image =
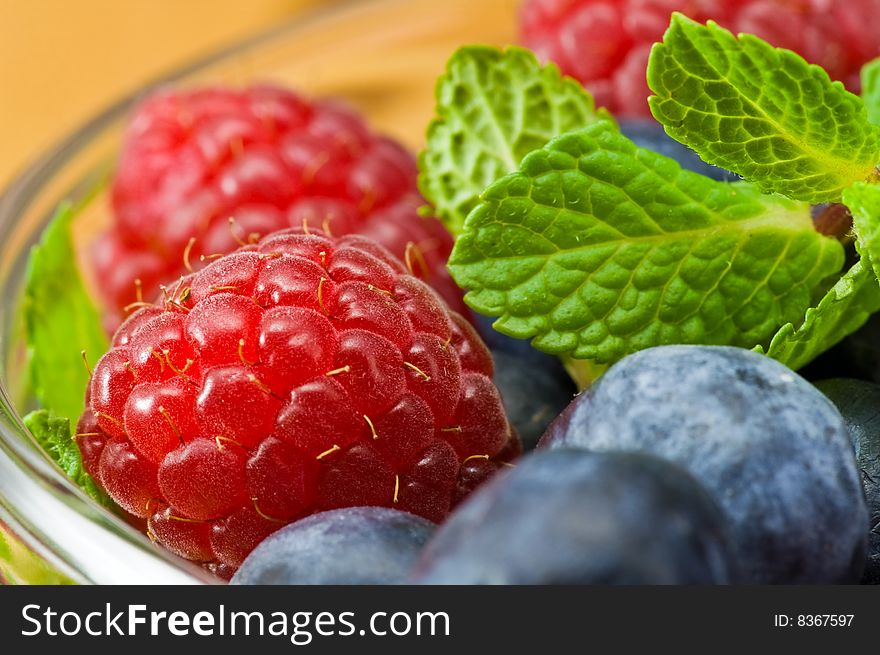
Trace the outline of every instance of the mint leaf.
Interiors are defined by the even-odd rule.
[[[113,506],[111,502],[105,493],[98,488],[94,481],[84,470],[80,451],[71,434],[70,419],[57,416],[54,412],[46,410],[39,410],[30,413],[24,417],[23,421],[39,445],[64,472],[93,499],[106,506]]]
[[[23,308],[28,348],[31,379],[34,392],[43,407],[54,410],[59,416],[78,417],[84,408],[84,393],[89,377],[79,354],[84,350],[95,359],[107,350],[108,342],[101,325],[98,313],[84,289],[76,264],[76,258],[70,232],[73,212],[69,206],[62,206],[44,233],[40,244],[33,248],[29,262]]]
[[[870,266],[865,266],[864,258],[852,267],[828,292],[816,307],[808,309],[798,329],[791,322],[782,327],[771,341],[765,353],[793,369],[797,369],[807,364],[817,356],[862,326],[871,314],[880,310],[880,285]],[[765,350],[759,346],[754,349],[760,353]]]
[[[468,217],[448,264],[458,284],[471,290],[465,298],[477,311],[501,317],[493,327],[516,338],[534,337],[533,345],[540,350],[608,363],[642,348],[671,343],[729,344],[750,347],[768,342],[781,324],[802,321],[806,309],[827,289],[827,279],[839,271],[844,259],[841,244],[814,231],[808,205],[776,196],[763,196],[747,183],[721,183],[681,169],[677,162],[636,146],[608,123],[603,121],[561,137],[523,159],[522,171],[502,178],[486,191],[481,202]]]
[[[855,244],[863,260],[867,258],[876,277],[880,280],[880,186],[875,184],[857,183],[843,192],[843,199],[852,214],[853,230],[857,238]]]
[[[880,160],[880,128],[869,124],[863,101],[836,82],[831,82],[825,70],[809,64],[792,51],[774,48],[755,36],[744,34],[737,37],[710,21],[705,27],[680,14],[675,14],[661,44],[654,44],[648,66],[648,82],[655,95],[648,100],[653,114],[671,136],[697,151],[705,161],[738,173],[764,190],[815,203],[839,201],[843,189],[855,182],[870,178]]]
[[[464,220],[486,187],[504,174],[516,171],[523,157],[559,134],[590,124],[601,117],[609,118],[604,110],[596,111],[592,97],[577,81],[561,76],[556,65],[541,66],[531,51],[512,46],[503,51],[487,46],[468,46],[457,51],[448,62],[446,72],[437,83],[437,118],[428,126],[427,150],[421,153],[419,185],[423,194],[434,205],[437,214],[456,235],[460,231]]]
[[[862,97],[865,104],[869,121],[876,125],[880,125],[880,58],[877,58],[864,66],[861,71]]]

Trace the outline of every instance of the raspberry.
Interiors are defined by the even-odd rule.
[[[810,62],[823,66],[832,78],[843,82],[849,90],[859,93],[859,71],[863,64],[880,55],[880,21],[869,19],[880,14],[880,0],[527,0],[522,8],[520,26],[521,40],[543,59],[556,62],[563,72],[581,81],[594,95],[597,102],[620,116],[650,117],[646,98],[651,94],[644,79],[651,44],[662,39],[672,11],[680,11],[701,23],[710,19],[735,32],[753,33],[776,46],[794,50]]]
[[[216,88],[161,92],[145,100],[136,110],[129,124],[112,189],[113,225],[95,244],[94,261],[99,285],[109,304],[117,310],[158,293],[160,282],[176,278],[190,266],[199,266],[201,256],[230,252],[242,244],[283,228],[304,226],[338,235],[357,233],[372,237],[408,263],[411,272],[434,286],[454,309],[465,312],[460,293],[445,268],[453,240],[438,220],[417,215],[423,201],[417,191],[417,170],[414,158],[394,141],[371,133],[359,115],[328,100],[309,101],[289,91],[273,87],[259,86],[240,90]]]
[[[519,453],[519,441],[508,424],[499,395],[490,379],[493,372],[491,356],[469,322],[448,308],[433,289],[407,273],[404,265],[379,244],[359,235],[332,238],[290,228],[238,249],[166,288],[160,303],[137,309],[116,332],[110,350],[96,363],[87,394],[88,410],[78,422],[77,436],[86,469],[125,512],[145,520],[149,536],[171,551],[228,577],[260,540],[283,525],[317,511],[358,505],[393,506],[439,522],[474,487]]]

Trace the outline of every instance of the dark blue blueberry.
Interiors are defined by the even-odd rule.
[[[859,581],[865,561],[868,519],[860,478],[844,420],[831,402],[807,381],[776,361],[741,348],[697,346],[664,346],[637,352],[614,365],[587,393],[581,394],[551,426],[540,446],[585,448],[592,451],[631,450],[651,453],[684,466],[712,493],[722,507],[735,542],[746,583],[838,583]]]
[[[553,357],[543,365],[538,365],[532,361],[497,349],[493,354],[495,366],[494,382],[500,393],[510,422],[518,432],[525,452],[533,449],[549,425],[565,408],[577,392],[576,387],[558,359]]]
[[[436,527],[432,522],[408,513],[380,507],[354,507],[323,512],[309,516],[286,526],[263,541],[247,558],[232,579],[232,584],[295,584],[306,585],[329,584],[401,584],[405,581],[418,553]]]
[[[578,389],[558,357],[541,352],[531,346],[528,340],[516,339],[497,332],[491,325],[495,318],[474,314],[478,331],[490,349],[495,363],[494,381],[502,397],[509,420],[519,434],[525,451],[533,449],[550,423],[568,405]]]
[[[629,119],[619,121],[620,131],[638,146],[655,151],[678,162],[683,168],[709,177],[721,181],[737,181],[742,180],[739,176],[723,169],[706,163],[694,151],[668,136],[662,126],[654,120],[646,119]]]
[[[564,370],[558,357],[544,353],[532,347],[529,340],[510,337],[499,332],[492,327],[492,323],[498,319],[496,317],[486,316],[474,313],[475,324],[480,335],[487,346],[494,353],[499,351],[505,352],[542,367],[552,367],[556,370]]]
[[[717,504],[693,477],[679,467],[661,459],[638,453],[591,453],[572,449],[531,453],[522,459],[515,468],[504,471],[478,490],[450,515],[421,553],[412,578],[422,584],[723,584],[735,579],[725,525]]]
[[[848,429],[860,472],[870,517],[870,531],[868,541],[868,554],[862,584],[880,584],[880,385],[853,379],[832,379],[818,382],[815,385],[836,405],[843,416]]]

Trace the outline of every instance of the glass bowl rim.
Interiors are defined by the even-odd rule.
[[[132,91],[126,92],[53,142],[46,150],[32,159],[0,189],[0,226],[13,225],[50,180],[108,128],[125,117],[139,100],[163,87],[172,85],[233,57],[298,32],[319,28],[322,24],[367,15],[406,0],[334,0],[330,3],[302,9],[278,24],[235,41],[150,78]],[[109,522],[132,551],[140,550],[139,564],[151,564],[151,577],[145,580],[141,571],[132,566],[128,582],[157,584],[176,583],[208,583],[215,581],[199,567],[152,547],[143,535],[117,517],[97,507],[57,466],[18,437],[32,438],[10,400],[4,374],[0,379],[0,402],[10,411],[11,425],[0,424],[0,458],[10,459],[10,465],[25,469],[27,477],[38,477],[45,487],[50,487],[55,504],[64,504],[87,520],[104,517],[103,533],[110,533]],[[118,584],[119,580],[83,576],[74,562],[40,547],[39,535],[24,525],[23,534],[15,533],[31,547],[63,572],[73,574],[73,581]],[[15,516],[9,516],[0,502],[0,518],[22,527]],[[21,435],[9,434],[10,430],[18,431]],[[40,227],[45,227],[48,215]]]

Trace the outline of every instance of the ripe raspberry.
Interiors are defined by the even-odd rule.
[[[842,81],[853,93],[860,91],[859,70],[863,64],[880,55],[880,21],[870,19],[880,15],[880,0],[526,0],[521,12],[520,39],[543,59],[556,62],[563,72],[580,80],[594,95],[598,103],[620,116],[650,116],[646,99],[650,93],[644,78],[651,44],[662,39],[672,11],[679,11],[700,22],[711,19],[734,32],[753,33],[774,45],[796,51],[808,61],[823,66],[832,78]]]
[[[320,510],[359,505],[389,506],[440,521],[469,490],[518,454],[519,442],[508,424],[499,395],[491,381],[493,366],[489,352],[468,321],[449,309],[429,286],[406,273],[405,266],[383,247],[360,235],[334,238],[288,229],[236,250],[175,283],[159,305],[140,308],[116,331],[111,349],[96,363],[87,396],[89,410],[80,420],[77,439],[88,471],[127,513],[147,519],[149,535],[171,551],[229,575],[260,540],[284,524]]]
[[[328,100],[310,101],[280,88],[261,86],[241,90],[215,88],[161,92],[145,100],[135,112],[128,127],[112,190],[114,225],[97,242],[94,257],[98,281],[109,304],[118,309],[157,293],[159,283],[184,274],[185,260],[197,266],[201,255],[230,252],[242,244],[279,229],[306,226],[338,235],[357,233],[374,238],[407,262],[412,273],[432,284],[452,307],[462,311],[461,294],[444,267],[453,241],[439,221],[416,214],[423,201],[417,192],[415,159],[394,141],[371,133],[359,115]]]

